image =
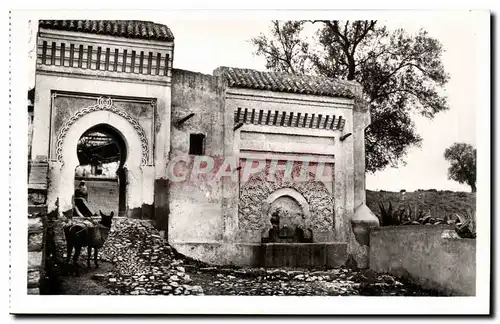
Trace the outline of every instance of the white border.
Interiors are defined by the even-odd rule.
[[[489,123],[484,122],[490,120],[489,61],[489,12],[474,13],[484,26],[484,33],[478,36],[479,51],[484,54],[479,87],[481,102],[477,102],[478,112],[478,146],[478,176],[477,215],[482,217],[478,223],[477,256],[477,297],[429,298],[397,297],[236,297],[124,296],[26,296],[27,207],[26,172],[27,138],[26,111],[27,75],[26,71],[27,35],[25,21],[30,13],[26,11],[12,12],[12,52],[17,54],[12,55],[12,141],[12,174],[16,174],[12,181],[12,230],[11,313],[130,313],[225,314],[438,314],[484,314],[489,312],[489,259],[490,251],[489,222],[485,221],[490,214],[489,161]],[[440,12],[352,11],[332,12],[320,11],[264,12],[222,11],[200,12],[161,12],[151,11],[150,20],[154,21],[155,17],[182,16],[188,19],[206,18],[219,19],[236,19],[244,15],[262,19],[306,19],[310,18],[345,19],[389,19],[395,15],[399,17],[403,14],[410,19],[437,19],[447,14],[470,16],[468,12]],[[134,19],[136,12],[107,11],[79,11],[70,12],[60,11],[42,13],[44,18],[74,19],[84,17],[88,19]],[[44,8],[58,8],[50,5],[43,2]],[[204,7],[215,7],[210,1]]]

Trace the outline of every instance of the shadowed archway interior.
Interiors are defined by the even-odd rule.
[[[107,124],[98,124],[88,129],[80,138],[77,145],[77,153],[79,164],[75,169],[75,189],[81,181],[85,180],[89,195],[88,207],[94,213],[101,209],[106,212],[117,211],[119,216],[124,216],[126,213],[126,188],[127,180],[124,165],[127,158],[127,147],[126,143],[119,132],[111,126]]]

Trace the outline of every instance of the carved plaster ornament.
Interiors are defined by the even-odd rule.
[[[289,188],[294,190],[303,196],[309,205],[311,213],[311,217],[305,217],[305,226],[320,231],[331,230],[334,224],[334,201],[330,194],[323,183],[318,181],[292,182],[284,182],[280,181],[272,182],[267,181],[265,176],[261,177],[257,176],[243,186],[240,190],[239,213],[239,226],[241,230],[258,230],[262,229],[269,230],[272,226],[270,220],[270,204],[265,203],[260,206],[255,202],[260,201],[264,201],[274,192],[283,188]]]
[[[145,133],[143,129],[133,116],[132,116],[124,110],[114,106],[111,98],[98,97],[96,104],[79,110],[70,118],[66,122],[60,130],[57,136],[56,149],[56,156],[58,161],[64,162],[63,151],[63,144],[67,133],[73,124],[79,119],[85,115],[93,112],[103,110],[112,112],[126,119],[131,124],[138,134],[141,141],[142,153],[141,165],[147,165],[148,161],[148,141]]]

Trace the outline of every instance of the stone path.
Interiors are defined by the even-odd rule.
[[[332,296],[347,295],[422,296],[436,296],[435,292],[425,291],[416,286],[401,281],[389,275],[374,273],[370,271],[360,271],[342,268],[319,271],[300,269],[280,269],[211,267],[185,258],[175,253],[149,222],[122,218],[118,218],[114,222],[109,238],[100,252],[101,268],[86,268],[86,249],[83,250],[79,263],[82,268],[78,277],[66,274],[58,278],[58,289],[54,293],[66,294],[145,295],[275,295],[279,296],[292,295],[298,296],[307,295],[311,296],[316,295]]]

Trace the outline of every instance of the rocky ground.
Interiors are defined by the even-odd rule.
[[[78,277],[63,271],[52,280],[52,294],[120,295],[275,295],[279,296],[292,295],[300,296],[307,295],[322,295],[329,296],[352,295],[417,296],[437,296],[436,292],[427,291],[402,280],[386,274],[378,274],[368,270],[363,271],[341,268],[325,270],[303,269],[278,269],[211,267],[184,257],[176,253],[159,234],[150,223],[146,221],[117,218],[114,222],[110,235],[103,248],[99,252],[100,268],[86,268],[86,249],[83,250],[79,262],[81,268]]]

